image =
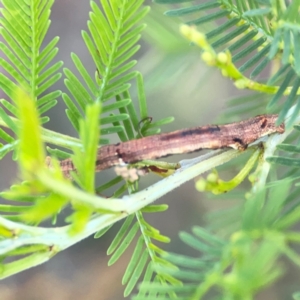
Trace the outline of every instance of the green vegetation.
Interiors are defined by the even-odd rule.
[[[194,4],[187,0],[158,0],[152,6],[169,9],[164,15],[146,16],[151,7],[144,6],[142,0],[111,0],[91,1],[87,32],[82,30],[82,37],[95,66],[95,75],[89,74],[81,60],[74,52],[70,54],[78,75],[66,68],[62,69],[63,61],[56,62],[58,36],[45,45],[44,39],[50,26],[50,13],[54,0],[2,0],[0,31],[2,38],[0,63],[4,72],[0,75],[0,87],[7,99],[1,99],[0,116],[0,159],[11,152],[19,167],[19,179],[8,189],[0,194],[7,202],[0,205],[0,251],[1,255],[0,278],[4,278],[45,262],[61,251],[91,235],[100,238],[118,221],[124,219],[123,225],[108,248],[109,266],[117,262],[129,245],[136,244],[122,280],[125,297],[130,295],[135,299],[227,299],[253,299],[257,293],[275,282],[285,271],[279,261],[284,257],[295,265],[300,267],[300,255],[294,250],[300,241],[300,235],[294,228],[300,219],[299,156],[298,136],[300,116],[300,0],[294,0],[288,5],[283,1],[213,1]],[[168,176],[141,191],[138,182],[128,182],[119,176],[97,187],[95,181],[95,160],[98,145],[109,143],[108,136],[116,132],[121,142],[159,133],[160,127],[174,120],[167,116],[152,123],[146,120],[149,116],[144,84],[151,84],[155,88],[154,78],[147,80],[134,68],[137,62],[133,57],[140,47],[139,42],[147,22],[152,36],[161,35],[160,46],[167,50],[175,66],[179,57],[191,57],[191,64],[201,58],[209,67],[218,69],[223,76],[234,82],[236,88],[252,90],[252,95],[231,100],[220,121],[225,122],[265,113],[279,113],[278,123],[285,121],[286,133],[266,138],[263,151],[255,145],[246,151],[252,155],[233,179],[226,182],[219,180],[216,168],[221,169],[226,161],[232,166],[241,153],[236,150],[211,152],[182,164],[180,172],[169,171]],[[228,211],[222,211],[212,218],[210,231],[198,226],[192,227],[192,234],[181,232],[180,237],[184,244],[200,252],[197,258],[166,252],[157,242],[167,243],[171,240],[144,219],[147,213],[161,214],[169,206],[151,204],[156,200],[183,183],[207,171],[212,171],[208,178],[197,183],[197,187],[218,194],[234,188],[240,198],[240,205]],[[45,129],[41,126],[50,120],[46,113],[62,99],[66,106],[66,116],[78,134],[78,139]],[[64,178],[57,160],[71,156],[78,172],[73,174],[74,182]],[[177,29],[183,39],[178,42],[168,25],[174,23],[174,19],[186,24]],[[57,90],[47,92],[63,75],[67,93]],[[66,207],[70,208],[63,227],[58,227],[55,222]],[[247,177],[253,183],[250,191],[236,186]],[[52,169],[45,167],[46,153],[52,156]],[[113,196],[108,199],[99,195],[109,189],[114,189]],[[160,162],[158,166],[174,168],[175,165]],[[53,225],[45,228],[42,222],[50,219]],[[227,233],[221,237],[217,234],[220,228]],[[299,299],[299,293],[294,293],[294,299]],[[194,57],[195,49],[199,50],[199,55]]]

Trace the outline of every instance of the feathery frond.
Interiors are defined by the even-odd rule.
[[[25,205],[15,209],[13,205],[3,205],[1,211],[13,213],[9,218],[29,223],[39,223],[47,218],[54,217],[68,204],[70,200],[68,196],[55,192],[51,191],[45,182],[49,183],[49,179],[45,179],[51,172],[53,176],[52,180],[56,181],[56,185],[66,188],[70,187],[71,183],[66,180],[56,162],[54,162],[53,168],[53,172],[46,170],[45,159],[45,151],[42,142],[38,111],[35,102],[25,93],[20,89],[16,91],[16,97],[17,115],[19,119],[19,127],[17,131],[17,135],[20,140],[18,148],[19,156],[19,163],[21,172],[20,176],[25,182],[13,185],[10,190],[0,194],[5,198],[9,200],[22,201]],[[87,106],[87,116],[86,120],[81,120],[80,129],[80,134],[83,146],[80,152],[77,148],[73,149],[76,154],[74,162],[80,173],[76,178],[79,185],[90,193],[94,193],[94,178],[95,158],[97,149],[99,132],[96,130],[91,131],[90,128],[95,122],[98,126],[98,119],[100,103],[97,102]],[[73,221],[70,231],[75,232],[82,230],[84,223],[88,221],[93,210],[87,205],[74,201],[72,202],[75,212],[69,219]]]
[[[122,142],[135,137],[139,130],[139,122],[148,116],[144,91],[142,76],[136,71],[129,71],[135,66],[136,60],[131,59],[139,48],[138,42],[140,38],[140,32],[144,29],[145,25],[138,25],[139,21],[146,15],[149,9],[148,7],[142,7],[142,1],[131,1],[119,0],[112,5],[105,1],[101,1],[104,11],[102,12],[94,1],[90,2],[92,10],[88,24],[90,35],[86,32],[82,32],[83,38],[90,53],[93,58],[96,67],[95,82],[90,76],[78,57],[73,53],[71,57],[80,75],[80,80],[68,69],[63,70],[66,76],[65,84],[76,103],[67,94],[63,94],[63,98],[68,108],[66,113],[74,128],[78,131],[78,120],[83,117],[86,104],[96,101],[105,102],[111,101],[111,104],[104,104],[102,112],[104,115],[99,118],[99,122],[101,125],[101,136],[117,133]],[[140,110],[140,117],[133,106],[129,90],[132,80],[136,81]],[[159,129],[145,131],[145,127],[142,134],[147,135],[159,132]],[[101,138],[99,144],[106,144],[109,140]],[[170,122],[173,119],[166,119],[166,122],[160,123],[157,126]],[[85,86],[81,83],[85,82]]]
[[[208,41],[214,49],[220,48],[224,51],[229,51],[232,55],[231,61],[244,76],[251,70],[249,78],[256,78],[275,59],[275,55],[281,58],[283,67],[297,78],[291,81],[292,77],[280,82],[280,89],[276,88],[272,93],[276,93],[274,97],[270,100],[267,110],[279,111],[278,100],[286,95],[288,96],[281,110],[278,125],[287,116],[287,112],[292,103],[296,102],[297,97],[300,93],[299,84],[298,85],[300,59],[297,53],[299,29],[300,24],[299,15],[299,0],[293,1],[286,7],[278,6],[274,3],[251,0],[247,2],[210,1],[197,5],[192,4],[187,7],[170,10],[165,13],[168,16],[184,17],[186,24],[199,26],[205,23],[213,21],[220,23],[216,29],[206,32],[206,37]],[[286,126],[292,126],[295,119],[299,111],[299,106]],[[159,3],[179,3],[183,1],[175,1],[155,0]],[[195,19],[195,15],[202,15]],[[252,88],[248,84],[247,88]],[[192,18],[188,19],[191,14]],[[239,82],[239,87],[242,87]],[[202,12],[206,13],[204,16]]]
[[[145,270],[144,280],[148,281],[152,279],[156,282],[164,285],[167,283],[174,285],[179,285],[182,283],[172,276],[167,276],[160,272],[156,272],[151,266],[155,264],[163,267],[168,266],[169,269],[173,265],[167,261],[162,257],[165,252],[154,244],[152,240],[154,240],[165,243],[169,243],[169,238],[160,234],[160,232],[148,223],[145,220],[142,213],[155,213],[164,211],[169,207],[166,205],[152,205],[146,207],[134,215],[129,216],[124,222],[107,251],[107,255],[112,255],[108,263],[110,265],[115,264],[129,246],[133,243],[133,240],[137,237],[137,242],[131,258],[123,277],[122,284],[126,286],[124,293],[125,298],[131,293],[141,278],[141,276]],[[98,238],[104,234],[110,227],[96,233],[95,238]]]
[[[167,294],[172,292],[176,295],[175,299],[202,299],[213,289],[218,291],[218,297],[225,298],[236,298],[240,299],[253,298],[258,289],[275,281],[283,272],[279,262],[280,256],[285,256],[293,262],[299,265],[299,255],[294,252],[291,243],[299,243],[299,234],[290,229],[299,218],[299,209],[295,207],[291,209],[289,201],[288,192],[291,184],[289,180],[284,180],[270,185],[265,189],[247,201],[244,206],[239,230],[234,233],[227,242],[213,235],[200,227],[193,227],[193,235],[186,233],[181,233],[180,237],[184,243],[201,253],[200,257],[192,257],[175,254],[165,254],[165,259],[178,267],[178,270],[163,268],[167,275],[171,275],[185,282],[183,286],[158,285],[154,282],[143,282],[140,287],[140,291],[145,295],[162,294],[161,299],[170,299]],[[134,300],[153,299],[146,296],[140,297],[135,295]],[[289,208],[283,215],[282,212],[284,208]],[[155,270],[163,270],[156,265]]]
[[[194,298],[201,299],[195,296],[199,282],[205,279],[205,274],[210,272],[221,258],[222,251],[226,248],[226,242],[213,236],[201,228],[199,227],[194,227],[193,230],[194,235],[183,232],[180,234],[180,238],[189,246],[202,253],[201,257],[194,258],[173,253],[166,253],[162,256],[172,265],[178,266],[177,268],[165,266],[163,268],[157,265],[154,266],[154,270],[165,273],[165,276],[170,276],[174,277],[178,280],[183,281],[185,285],[168,285],[170,284],[160,285],[159,283],[155,282],[150,283],[145,281],[141,284],[139,294],[133,297],[134,300],[151,299],[156,295],[160,295],[160,299],[193,299],[192,294]],[[168,296],[171,294],[175,295],[172,297]]]
[[[59,70],[62,66],[62,62],[52,62],[59,49],[55,47],[58,41],[58,37],[53,38],[47,45],[44,45],[44,39],[50,25],[49,18],[53,1],[37,1],[33,2],[29,5],[26,1],[15,1],[3,0],[1,11],[2,17],[0,20],[0,33],[4,42],[0,42],[0,51],[6,56],[0,59],[0,63],[7,74],[0,74],[0,80],[1,88],[6,95],[11,99],[15,99],[15,92],[18,86],[23,88],[36,102],[41,116],[57,103],[56,98],[60,96],[61,92],[57,91],[47,92],[61,77]],[[16,127],[16,123],[10,119],[10,116],[16,117],[16,108],[12,103],[2,98],[1,103],[7,112],[1,107],[1,117],[2,125],[12,128]],[[9,133],[5,132],[1,128],[0,138],[5,142],[0,149],[0,156],[2,157],[7,153],[15,149],[17,142]],[[47,116],[41,118],[41,123],[46,123],[49,119]]]
[[[80,75],[80,79],[68,69],[63,70],[66,76],[65,83],[71,95],[76,100],[77,106],[68,95],[64,94],[63,98],[68,108],[67,114],[74,128],[78,131],[78,120],[83,117],[86,105],[95,101],[106,102],[117,96],[120,97],[122,93],[127,92],[130,86],[129,82],[138,76],[138,71],[130,71],[137,62],[131,58],[141,46],[136,44],[140,38],[140,33],[145,26],[137,24],[148,11],[148,7],[141,8],[142,1],[115,1],[113,4],[103,0],[101,2],[103,9],[103,13],[94,1],[90,2],[92,10],[88,24],[90,34],[84,31],[82,33],[83,38],[96,66],[96,83],[90,76],[78,57],[73,53],[71,56],[75,66]],[[121,132],[124,130],[121,125],[112,125],[114,123],[120,123],[128,119],[128,115],[123,114],[106,117],[102,117],[101,125],[110,124],[113,126],[108,127],[102,126],[101,131],[101,135],[109,134],[115,132]],[[104,107],[103,112],[109,113],[117,109],[121,110],[130,104],[131,100],[128,96]],[[85,82],[85,86],[81,83]]]
[[[91,2],[92,10],[88,24],[90,33],[83,32],[82,36],[93,59],[96,67],[96,77],[94,81],[76,54],[72,53],[71,57],[80,76],[78,77],[68,69],[64,69],[66,86],[70,94],[63,94],[63,99],[67,106],[67,115],[75,129],[79,132],[83,147],[69,147],[74,153],[73,158],[78,174],[73,174],[73,177],[81,189],[89,193],[93,194],[95,190],[99,193],[123,181],[122,185],[114,191],[113,197],[120,197],[127,189],[136,191],[137,183],[124,182],[119,176],[95,189],[94,185],[95,154],[99,143],[108,143],[107,139],[98,139],[98,131],[101,124],[100,136],[117,133],[121,141],[127,140],[160,132],[159,126],[169,123],[174,118],[166,118],[149,122],[149,118],[142,75],[136,71],[129,71],[137,62],[131,58],[140,47],[136,44],[140,37],[140,32],[145,26],[137,24],[148,11],[147,7],[141,9],[142,1],[130,1],[124,0],[109,2],[102,0],[103,13],[95,2]],[[134,215],[130,216],[126,221],[107,252],[112,254],[109,264],[115,263],[138,234],[139,229],[141,233],[132,258],[124,275],[123,282],[126,286],[124,293],[127,297],[132,291],[141,277],[145,268],[154,262],[166,263],[160,256],[162,250],[154,244],[153,240],[168,242],[168,238],[163,236],[157,230],[144,220],[143,211],[135,214],[137,219],[129,230]],[[55,217],[69,202],[68,198],[55,193],[43,196],[48,189],[41,185],[41,194],[28,200],[31,207],[26,206],[22,209],[17,210],[11,209],[12,214],[11,218],[38,223],[49,217]],[[78,234],[96,211],[89,206],[73,200],[72,205],[74,212],[65,220],[71,223],[70,234]],[[16,200],[20,198],[25,199],[30,190],[16,184],[14,191],[4,192],[3,196]],[[136,83],[139,112],[135,110],[129,91],[130,83],[133,79]],[[156,273],[155,278],[161,282],[179,283],[170,276],[166,278]],[[48,148],[49,152],[59,157],[66,157],[70,154],[57,149]],[[166,210],[166,205],[148,207],[145,212],[156,212]],[[111,226],[97,233],[97,237],[103,235]],[[100,116],[99,106],[101,102],[103,116]],[[1,211],[7,211],[9,207],[3,206]],[[14,110],[5,102],[5,108]],[[15,129],[12,122],[11,128]],[[9,139],[3,134],[4,138]]]

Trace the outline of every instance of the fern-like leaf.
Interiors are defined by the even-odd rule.
[[[160,299],[192,299],[192,296],[198,288],[198,283],[203,280],[206,273],[212,269],[214,265],[220,258],[223,250],[225,249],[226,243],[220,239],[214,237],[200,227],[194,227],[193,231],[196,236],[186,233],[182,233],[180,236],[183,241],[194,248],[203,253],[202,257],[193,258],[186,256],[173,253],[166,253],[162,256],[170,263],[177,266],[179,268],[171,268],[166,266],[162,267],[155,265],[154,271],[155,270],[162,273],[166,276],[170,276],[184,282],[183,286],[179,285],[161,284],[154,282],[150,283],[145,281],[141,284],[139,294],[133,297],[134,300],[151,299],[151,296],[147,297],[147,295],[160,295]],[[213,248],[214,252],[210,252]],[[173,294],[173,298],[169,296]],[[217,252],[214,251],[218,248]]]
[[[108,264],[111,265],[115,263],[121,256],[133,241],[134,238],[138,235],[138,239],[130,261],[127,267],[122,280],[122,284],[127,286],[124,291],[124,296],[128,296],[134,289],[141,277],[145,269],[147,270],[143,280],[157,280],[159,284],[163,285],[167,283],[174,285],[181,285],[180,281],[176,279],[172,276],[166,275],[161,272],[155,272],[156,274],[153,278],[153,271],[151,271],[151,266],[156,263],[162,267],[175,267],[161,256],[165,253],[165,252],[154,244],[152,240],[156,240],[165,243],[169,242],[169,238],[164,236],[156,229],[144,220],[143,213],[139,212],[134,215],[128,217],[123,224],[121,228],[108,249],[107,253],[112,255]],[[145,208],[145,212],[155,212],[164,211],[167,207],[164,205],[158,205]],[[140,229],[140,234],[137,234]]]
[[[239,71],[244,74],[251,70],[250,78],[256,77],[271,63],[275,56],[281,57],[283,66],[286,65],[289,73],[295,77],[299,78],[299,72],[300,60],[297,50],[299,46],[299,18],[296,12],[299,12],[299,1],[292,1],[287,7],[279,6],[270,2],[266,2],[260,3],[254,0],[244,2],[236,2],[220,1],[222,2],[208,1],[199,5],[190,4],[190,6],[167,11],[165,15],[185,17],[184,20],[187,24],[201,25],[212,21],[221,20],[216,28],[206,33],[206,37],[214,49],[219,48],[223,50],[229,50],[232,54],[232,62],[237,66]],[[283,96],[288,95],[280,113],[278,124],[287,116],[288,109],[296,101],[296,97],[300,92],[298,80],[290,78],[279,82],[281,86],[272,90],[276,93],[268,106],[268,110],[279,111],[278,102]],[[299,111],[298,105],[297,108],[287,124],[287,127],[291,127]],[[176,1],[155,0],[159,3],[177,3],[182,1]],[[201,16],[194,18],[200,13]],[[204,16],[202,10],[206,13]],[[189,18],[190,14],[193,18]],[[263,104],[261,108],[263,111]]]
[[[77,132],[79,128],[79,121],[83,116],[86,105],[94,101],[106,102],[115,98],[116,101],[104,106],[102,111],[105,115],[98,118],[101,125],[101,136],[117,133],[122,142],[136,137],[135,132],[139,132],[138,124],[140,120],[148,116],[144,92],[142,77],[138,72],[129,70],[137,63],[132,57],[139,47],[136,44],[140,38],[140,32],[146,26],[142,25],[138,25],[139,20],[147,13],[148,7],[141,8],[142,1],[130,1],[120,0],[113,4],[105,1],[102,4],[104,11],[102,12],[95,2],[91,2],[92,11],[90,15],[91,19],[88,23],[90,34],[83,32],[82,36],[93,59],[97,70],[96,75],[96,82],[91,78],[78,57],[74,54],[70,55],[80,75],[82,80],[80,80],[70,71],[66,68],[64,71],[67,78],[65,81],[67,87],[77,105],[74,102],[69,95],[64,94],[63,98],[68,108],[67,115]],[[140,118],[136,112],[129,93],[130,83],[135,78],[138,91],[138,96],[140,107]],[[101,138],[100,144],[106,144],[108,140]],[[144,129],[143,134],[147,135]],[[85,86],[81,83],[85,82]],[[116,109],[119,113],[115,113]]]
[[[174,299],[204,299],[211,290],[217,291],[218,299],[231,298],[244,299],[248,297],[253,298],[258,289],[275,281],[282,275],[283,271],[279,263],[280,257],[285,256],[294,263],[299,264],[299,256],[292,248],[291,243],[299,244],[299,233],[290,230],[299,219],[300,213],[299,207],[291,205],[289,194],[292,180],[284,179],[270,184],[246,202],[242,211],[241,222],[236,232],[229,237],[227,241],[223,240],[200,227],[193,227],[193,234],[181,233],[180,237],[184,243],[200,252],[202,256],[192,257],[176,254],[168,253],[163,256],[166,260],[178,267],[178,269],[162,268],[157,265],[154,269],[184,281],[184,286],[160,285],[155,282],[143,282],[140,287],[140,293],[132,299],[136,300],[153,299],[153,295],[161,295],[160,299],[170,299],[169,294],[174,293]]]
[[[74,128],[78,131],[80,119],[84,117],[84,112],[87,105],[96,101],[104,102],[102,113],[99,117],[99,121],[101,138],[99,144],[107,144],[109,141],[102,136],[117,133],[121,141],[136,138],[140,132],[145,136],[151,134],[159,132],[158,126],[171,122],[173,118],[166,118],[147,125],[140,128],[139,122],[148,116],[143,80],[141,74],[135,71],[129,71],[137,62],[131,59],[137,48],[136,44],[140,37],[140,31],[145,27],[138,25],[139,20],[149,11],[147,7],[141,8],[142,1],[131,1],[121,0],[114,2],[107,2],[103,0],[101,3],[103,7],[103,13],[95,2],[91,2],[91,6],[92,10],[88,24],[90,35],[86,32],[82,33],[83,38],[96,66],[96,77],[94,81],[90,76],[77,55],[73,53],[71,57],[80,76],[80,79],[72,72],[68,69],[63,69],[66,76],[65,83],[71,95],[63,94],[63,99],[67,106],[67,115]],[[135,80],[137,88],[138,94],[140,112],[137,113],[132,101],[129,91],[131,80]],[[117,193],[125,190],[126,185],[122,186]]]
[[[59,49],[55,47],[58,41],[58,37],[54,38],[46,45],[43,44],[44,39],[50,25],[49,18],[53,1],[41,1],[36,3],[32,2],[29,10],[27,1],[15,1],[3,0],[1,11],[2,16],[0,20],[0,33],[4,42],[0,42],[0,49],[6,58],[0,58],[0,63],[7,74],[1,74],[0,79],[1,89],[10,99],[15,100],[15,90],[20,85],[37,103],[40,116],[57,104],[56,98],[61,94],[60,90],[47,93],[48,88],[52,86],[58,81],[61,76],[58,70],[62,67],[62,62],[57,62],[49,66]],[[1,153],[1,158],[10,151],[15,149],[17,143],[13,137],[2,131],[1,138],[5,143],[6,146],[2,146]],[[12,116],[16,116],[16,109],[13,104],[3,99],[2,104]],[[13,122],[5,111],[1,109],[1,117],[3,121],[2,125],[11,126]],[[47,122],[50,118],[42,117],[41,123]]]
[[[128,90],[131,85],[127,83],[138,76],[138,72],[134,71],[128,72],[137,62],[131,58],[139,47],[136,43],[140,38],[140,31],[145,27],[137,25],[138,21],[146,14],[149,9],[147,7],[141,8],[142,1],[123,1],[108,2],[103,0],[101,3],[103,8],[103,13],[94,1],[90,2],[92,10],[88,24],[90,34],[83,32],[82,36],[93,59],[97,70],[96,77],[96,82],[91,78],[78,57],[73,53],[71,57],[82,79],[80,80],[70,71],[66,68],[64,71],[67,78],[65,81],[67,88],[79,106],[74,105],[72,100],[65,94],[63,98],[68,108],[67,114],[75,129],[78,130],[78,120],[82,117],[86,105],[94,101],[106,102]],[[130,104],[131,98],[119,99],[123,102],[118,102],[108,105],[104,108],[103,113],[108,113],[117,109],[121,109]],[[124,115],[115,115],[101,121],[102,125],[124,122],[129,118]],[[116,128],[102,126],[101,131],[101,135],[123,131],[122,127],[114,126]],[[85,82],[85,86],[80,82]]]

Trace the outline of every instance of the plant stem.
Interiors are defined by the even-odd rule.
[[[81,147],[81,143],[79,139],[71,137],[70,136],[55,132],[51,130],[43,128],[41,128],[42,137],[45,142],[66,148],[70,149],[73,147]],[[0,126],[5,126],[3,127],[9,128],[8,126],[2,118],[0,118]],[[14,117],[10,117],[11,120],[17,125],[19,125],[20,121]]]

